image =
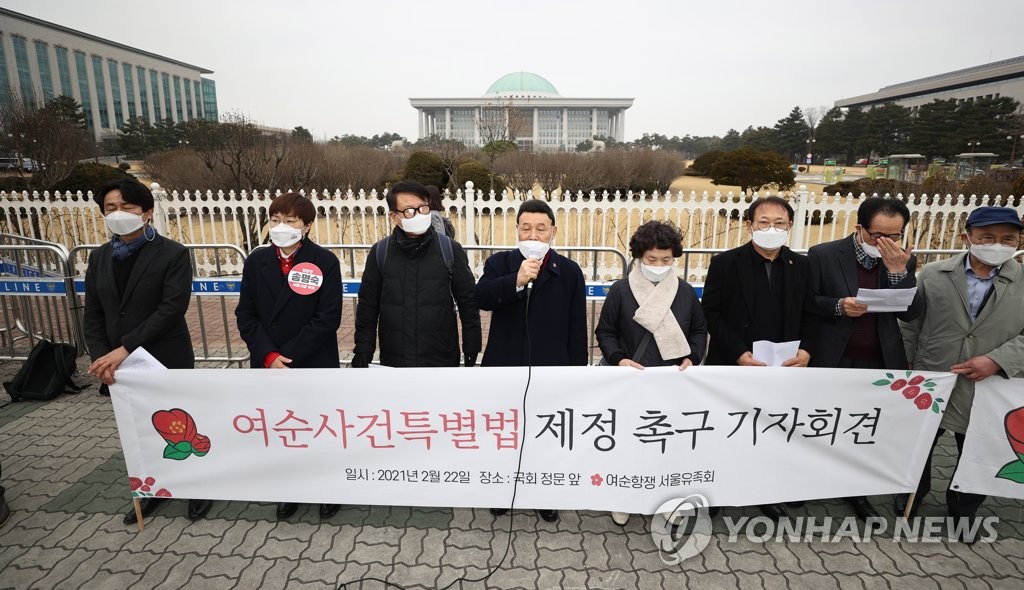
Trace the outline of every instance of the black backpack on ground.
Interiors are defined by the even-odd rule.
[[[62,393],[79,393],[82,389],[75,384],[71,376],[76,370],[75,360],[77,356],[77,348],[70,344],[40,340],[33,348],[12,381],[2,383],[12,401],[27,400],[45,401],[54,399]]]

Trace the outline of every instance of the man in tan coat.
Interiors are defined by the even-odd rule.
[[[962,238],[968,252],[924,266],[916,282],[925,302],[925,310],[916,320],[901,323],[908,359],[913,369],[925,371],[950,371],[959,375],[946,407],[936,439],[947,430],[954,434],[958,451],[962,450],[974,397],[975,383],[994,376],[1008,378],[1024,371],[1024,265],[1012,258],[1020,246],[1021,233],[1024,228],[1020,216],[1014,209],[1003,207],[980,207],[969,214]],[[956,518],[973,518],[986,496],[947,490],[946,499],[949,515]],[[913,514],[931,487],[931,460],[930,455],[917,491]],[[896,498],[897,513],[903,513],[908,498],[903,495]]]

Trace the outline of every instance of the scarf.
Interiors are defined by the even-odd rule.
[[[640,306],[632,318],[640,325],[652,334],[663,360],[675,359],[687,356],[692,352],[680,326],[672,313],[671,306],[677,294],[679,281],[673,273],[657,284],[653,283],[644,277],[637,262],[633,267],[628,276],[629,287]]]
[[[149,225],[145,225],[143,235],[131,242],[127,243],[119,236],[115,235],[112,239],[112,255],[115,260],[119,261],[123,261],[132,256],[148,242],[154,240],[157,234],[156,229]]]

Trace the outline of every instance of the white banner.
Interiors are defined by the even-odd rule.
[[[997,377],[990,377],[977,384],[962,456],[951,483],[952,490],[1011,498],[1024,499],[1024,379],[1001,379]]]
[[[652,368],[642,371],[616,367],[533,367],[525,413],[521,410],[529,369],[517,368],[234,370],[120,370],[112,396],[133,495],[290,502],[469,507],[508,507],[517,480],[516,507],[611,510],[650,514],[666,500],[700,492],[714,505],[738,505],[911,491],[915,489],[954,377],[950,374],[855,370],[724,367]]]

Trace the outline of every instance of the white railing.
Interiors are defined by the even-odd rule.
[[[670,220],[682,229],[686,248],[732,248],[749,239],[739,219],[752,197],[729,193],[634,193],[504,192],[498,195],[474,189],[470,182],[465,190],[444,194],[446,213],[456,226],[457,240],[464,244],[515,245],[515,213],[525,199],[539,198],[548,201],[555,212],[558,226],[556,245],[613,248],[627,254],[629,238],[640,224],[651,219]],[[155,208],[154,224],[161,233],[187,244],[234,244],[246,251],[266,240],[266,217],[271,201],[283,191],[166,191],[154,184]],[[79,245],[100,243],[108,239],[99,207],[92,200],[92,193],[0,193],[0,231],[65,244],[69,249]],[[310,234],[316,242],[327,244],[370,244],[387,234],[391,229],[384,194],[376,191],[312,191],[303,191],[317,207],[318,217]],[[945,249],[961,247],[959,234],[967,214],[977,206],[1008,203],[1024,215],[1024,206],[1015,197],[911,195],[901,198],[911,211],[907,242],[918,248]],[[851,234],[856,224],[856,211],[864,195],[820,195],[804,190],[777,194],[792,203],[797,216],[789,246],[797,250]],[[600,273],[611,277],[620,271],[613,256],[598,259]],[[706,261],[698,261],[690,280],[702,281]],[[470,256],[478,273],[483,262]],[[237,271],[229,260],[225,269]]]

